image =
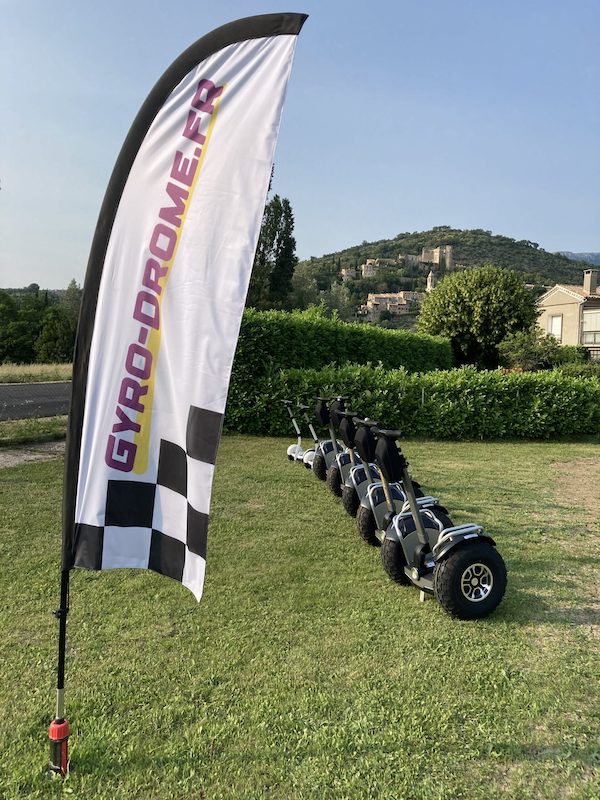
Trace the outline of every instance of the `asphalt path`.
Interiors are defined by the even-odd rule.
[[[71,393],[71,381],[63,382],[26,383],[16,384],[0,384],[0,421],[65,415],[69,412]]]

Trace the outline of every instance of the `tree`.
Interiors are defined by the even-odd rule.
[[[486,368],[495,368],[499,363],[498,346],[508,334],[529,329],[535,323],[538,313],[533,294],[528,292],[517,273],[489,265],[477,269],[453,273],[446,276],[435,289],[424,298],[419,320],[419,328],[427,333],[443,335],[451,340],[456,361],[460,364],[474,364]]]
[[[547,335],[535,324],[528,331],[518,331],[508,335],[498,346],[500,361],[503,366],[530,371],[548,369],[560,360],[560,346],[555,338]]]
[[[0,363],[8,358],[10,347],[9,326],[16,321],[18,313],[18,308],[13,298],[5,290],[0,290]]]
[[[37,362],[44,363],[63,363],[68,362],[72,359],[75,341],[76,323],[71,314],[62,305],[50,307],[46,312],[42,322],[40,333],[35,342],[34,348]]]
[[[306,264],[304,268],[296,269],[293,276],[292,283],[292,292],[289,299],[289,307],[297,309],[306,309],[312,305],[317,305],[319,302],[319,291],[315,280],[306,269]]]
[[[259,308],[283,307],[292,289],[292,279],[297,261],[295,252],[296,242],[293,235],[294,221],[292,209],[288,199],[275,195],[265,208],[248,293],[247,305]]]
[[[334,283],[329,290],[322,293],[322,298],[327,308],[332,312],[337,314],[339,318],[345,321],[349,321],[352,317],[354,309],[351,295],[347,285],[342,283]]]
[[[72,279],[60,301],[60,305],[65,312],[67,316],[74,324],[76,326],[78,319],[82,295],[82,291],[75,279]]]
[[[291,291],[293,274],[298,260],[296,256],[296,241],[293,235],[294,223],[293,213],[288,199],[284,198],[281,202],[281,209],[278,221],[277,232],[274,249],[273,267],[270,276],[270,296],[272,301],[283,303]]]
[[[39,333],[42,319],[45,310],[43,297],[29,288],[19,301],[15,302],[8,294],[3,292],[0,301],[0,359],[20,363],[30,363],[35,359],[34,343]]]

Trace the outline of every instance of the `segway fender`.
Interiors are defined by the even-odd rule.
[[[415,529],[412,514],[410,510],[397,513],[393,512],[389,512],[385,519],[387,524],[385,538],[402,544],[405,537],[413,533]],[[439,524],[433,515],[425,507],[421,509],[421,518],[427,529]],[[402,526],[406,523],[413,526],[407,530]]]
[[[342,469],[346,466],[350,464],[350,455],[346,452],[337,455],[336,460],[339,468]]]
[[[304,453],[303,460],[304,465],[309,469],[311,469],[316,453],[315,449],[310,449]]]
[[[362,465],[355,465],[349,472],[345,482],[345,485],[358,491],[359,486],[366,480],[366,476],[365,471]]]
[[[453,550],[467,542],[478,540],[484,541],[495,547],[496,543],[492,537],[484,533],[483,528],[475,524],[466,524],[445,529],[441,534],[437,542],[433,548],[433,555],[437,563],[444,560]]]
[[[401,544],[402,538],[391,521],[387,527],[385,532],[384,539],[393,541]]]
[[[324,456],[333,451],[334,447],[332,440],[326,440],[321,443],[319,447],[322,454]]]

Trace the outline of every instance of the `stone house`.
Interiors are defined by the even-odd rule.
[[[538,307],[541,312],[537,323],[546,333],[551,334],[563,345],[581,345],[589,349],[591,359],[600,361],[600,287],[598,281],[599,269],[584,270],[582,286],[557,284],[538,299]]]
[[[386,311],[393,315],[400,315],[407,314],[415,310],[420,304],[423,297],[422,293],[410,291],[403,291],[395,293],[369,293],[366,304],[361,306],[358,311],[358,316],[362,316],[371,321],[377,321],[380,317],[382,311]]]

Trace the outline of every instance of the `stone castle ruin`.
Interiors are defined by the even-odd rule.
[[[356,268],[352,267],[341,269],[342,282],[364,278],[376,278],[379,269],[393,267],[399,268],[404,266],[422,268],[429,266],[433,282],[435,282],[436,273],[440,271],[449,272],[455,268],[452,245],[444,245],[434,248],[423,248],[420,255],[406,254],[399,254],[396,259],[383,258],[367,259],[365,263]]]

